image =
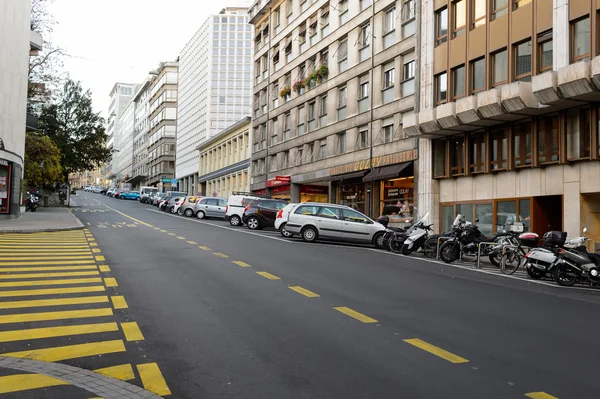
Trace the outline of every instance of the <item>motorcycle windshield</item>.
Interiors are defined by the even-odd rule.
[[[463,215],[459,214],[458,214],[455,219],[453,223],[453,226],[458,226],[463,218]]]
[[[416,224],[415,222],[415,226],[419,226],[424,225],[428,218],[429,214],[429,212],[427,212],[421,219],[420,218]]]

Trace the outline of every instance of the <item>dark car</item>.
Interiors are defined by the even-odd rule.
[[[278,211],[282,209],[287,205],[286,201],[271,199],[255,199],[246,206],[242,219],[243,223],[247,225],[249,229],[255,230],[264,228],[265,227],[273,227],[275,222]]]

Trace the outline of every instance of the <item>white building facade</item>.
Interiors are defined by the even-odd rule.
[[[115,134],[117,130],[120,130],[119,123],[120,123],[119,119],[128,104],[132,99],[137,85],[125,83],[115,83],[110,93],[110,99],[106,129],[107,139],[107,147],[111,150],[118,149],[115,146]],[[107,163],[105,173],[106,179],[110,180],[112,186],[114,183],[114,179],[116,178],[115,161],[115,153],[113,153],[112,160]]]
[[[131,178],[133,171],[133,151],[134,129],[134,125],[135,103],[132,98],[127,104],[122,114],[118,118],[114,135],[114,140],[113,169],[116,175],[117,181],[124,183]]]
[[[248,24],[247,8],[225,8],[219,14],[210,16],[183,49],[179,58],[179,84],[177,133],[176,177],[179,181],[179,190],[194,194],[198,193],[198,175],[199,153],[196,149],[198,145],[214,136],[225,128],[250,115],[252,92],[252,47],[253,27]]]

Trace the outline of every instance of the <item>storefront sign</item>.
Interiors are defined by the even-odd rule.
[[[411,161],[418,159],[418,148],[406,151],[400,152],[394,154],[375,157],[370,162],[368,157],[367,159],[344,165],[332,167],[328,169],[328,175],[336,175],[361,171],[373,168],[380,167]]]
[[[256,195],[261,195],[261,196],[266,194],[266,189],[262,189],[258,190],[255,190],[254,193]]]
[[[281,182],[290,183],[291,181],[291,177],[289,176],[277,176],[276,175],[275,180]]]
[[[277,194],[290,192],[290,186],[288,185],[284,185],[286,186],[281,186],[272,188],[272,194]]]
[[[302,193],[315,194],[328,194],[328,187],[326,186],[302,185],[304,186],[301,186],[301,191]]]
[[[289,181],[287,182],[277,180],[273,179],[270,179],[265,182],[265,187],[273,187],[285,185],[289,185]]]
[[[412,196],[412,191],[414,191],[410,188],[395,188],[385,187],[384,197],[385,199],[406,198],[406,197],[411,198]]]

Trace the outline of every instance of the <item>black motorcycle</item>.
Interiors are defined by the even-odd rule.
[[[31,212],[35,212],[40,203],[40,200],[38,196],[34,193],[27,192],[28,196],[25,206],[25,212],[29,211]]]
[[[441,259],[447,263],[451,263],[461,258],[466,261],[477,261],[479,250],[479,244],[483,242],[497,242],[500,237],[504,237],[506,233],[502,233],[489,237],[484,236],[475,224],[465,224],[463,225],[454,225],[452,231],[452,237],[447,240],[441,245],[439,250]],[[481,248],[480,255],[489,256],[492,250],[492,246],[488,245]],[[474,222],[478,222],[477,218]]]
[[[552,274],[556,283],[562,286],[572,286],[578,281],[587,282],[593,285],[600,284],[600,255],[595,253],[589,253],[587,249],[583,244],[590,238],[584,237],[579,237],[569,241],[576,242],[581,245],[574,248],[568,248],[560,249],[557,254],[557,261]],[[585,228],[584,233],[588,230]]]
[[[385,215],[378,217],[377,221],[384,226],[386,230],[381,239],[381,244],[378,248],[383,248],[389,251],[391,248],[390,243],[393,237],[397,234],[402,235],[406,233],[406,229],[401,228],[397,228],[389,226],[389,217]]]

